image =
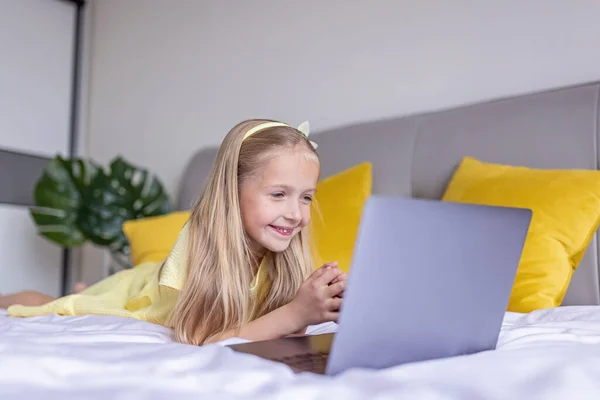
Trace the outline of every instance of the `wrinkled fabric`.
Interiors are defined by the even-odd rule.
[[[471,355],[404,365],[378,371],[352,370],[335,377],[320,376],[309,373],[296,375],[285,365],[234,352],[224,345],[235,340],[199,347],[174,343],[167,328],[139,320],[107,316],[62,317],[52,315],[25,319],[0,316],[0,398],[89,399],[125,398],[146,399],[176,398],[181,399],[351,399],[548,399],[598,399],[600,393],[600,307],[559,308],[524,314],[507,313],[503,323],[497,350]],[[335,331],[338,325],[326,324],[308,328],[311,334]]]

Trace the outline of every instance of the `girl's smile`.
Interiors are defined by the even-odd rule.
[[[305,148],[299,146],[276,155],[265,161],[257,173],[249,177],[242,183],[240,191],[240,201],[242,217],[245,229],[251,241],[254,251],[258,254],[262,254],[266,250],[277,252],[283,251],[288,247],[291,240],[310,220],[310,209],[319,175],[319,163],[308,155]]]

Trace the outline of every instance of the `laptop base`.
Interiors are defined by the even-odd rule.
[[[334,334],[328,333],[329,334],[296,336],[273,340],[244,343],[227,346],[235,351],[254,355],[277,362],[285,364],[291,368],[295,373],[308,372],[319,374],[325,374],[326,370],[327,362]]]

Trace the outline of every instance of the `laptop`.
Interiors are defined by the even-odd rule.
[[[335,375],[351,369],[381,369],[408,363],[471,354],[495,349],[506,310],[532,215],[529,209],[446,202],[423,199],[382,196],[370,196],[363,210],[336,332],[230,345],[233,350],[284,363],[295,371]]]

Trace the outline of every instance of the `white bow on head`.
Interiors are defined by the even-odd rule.
[[[304,122],[300,124],[297,128],[297,130],[304,134],[307,138],[308,138],[310,131],[310,125],[308,121],[304,121]],[[310,141],[310,142],[314,149],[316,149],[318,146],[314,141]]]
[[[251,129],[246,132],[243,139],[244,141],[248,137],[261,130],[272,127],[281,126],[290,126],[286,124],[279,122],[267,122],[258,125]],[[308,120],[299,125],[296,129],[301,132],[304,136],[308,138],[310,131],[310,126]],[[315,150],[319,146],[315,142],[309,141]]]

